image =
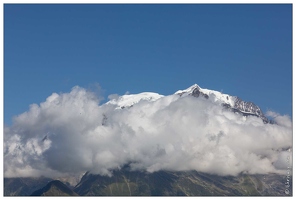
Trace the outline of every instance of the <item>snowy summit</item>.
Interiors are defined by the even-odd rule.
[[[220,92],[212,90],[206,89],[201,88],[199,85],[195,84],[190,87],[184,90],[178,90],[178,91],[174,93],[177,94],[181,96],[193,95],[198,92],[199,92],[210,99],[211,101],[219,103],[224,103],[229,104],[232,108],[235,104],[236,97],[231,96],[227,94],[223,94]]]
[[[126,107],[130,107],[137,103],[138,103],[141,101],[148,101],[150,102],[155,101],[160,98],[164,96],[157,93],[149,92],[142,92],[144,93],[135,94],[123,95],[109,101],[105,104],[112,104],[117,106],[116,109],[124,108]]]

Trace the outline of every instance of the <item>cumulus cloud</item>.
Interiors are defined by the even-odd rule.
[[[268,116],[275,116],[276,124],[264,124],[261,119],[253,116],[246,117],[230,111],[204,98],[197,98],[190,96],[180,98],[178,95],[172,95],[161,98],[153,102],[141,101],[132,107],[123,109],[115,109],[115,105],[109,104],[99,105],[99,98],[95,94],[80,87],[76,86],[68,93],[58,94],[54,93],[39,105],[33,103],[28,111],[15,117],[12,126],[4,128],[4,173],[5,177],[26,176],[44,176],[53,177],[84,173],[86,171],[103,175],[111,175],[113,169],[118,169],[127,164],[134,170],[144,170],[150,172],[161,170],[192,170],[221,175],[236,175],[240,173],[285,173],[285,157],[292,156],[288,149],[292,147],[292,124],[289,116],[281,116],[270,111]],[[117,97],[113,95],[110,99]]]
[[[292,122],[289,116],[288,115],[284,115],[282,116],[279,114],[275,112],[271,111],[267,111],[266,115],[269,117],[271,117],[277,124],[288,127],[288,128],[292,128]]]

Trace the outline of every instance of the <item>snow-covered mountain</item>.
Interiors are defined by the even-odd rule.
[[[285,190],[287,195],[293,195],[287,189],[291,188],[292,166],[292,122],[289,117],[279,115],[274,118],[274,123],[266,118],[259,107],[254,103],[245,101],[235,96],[204,88],[195,84],[190,87],[165,96],[157,93],[147,92],[137,94],[109,95],[110,101],[100,105],[97,97],[91,92],[79,87],[74,87],[70,93],[53,94],[39,105],[34,104],[30,106],[30,110],[16,117],[13,126],[4,128],[4,195],[13,195],[47,194],[54,195],[70,194],[89,195],[133,195],[137,196],[162,195],[270,195],[281,196]],[[59,180],[67,186],[54,182],[47,181]],[[275,116],[276,113],[267,113],[267,116]],[[285,176],[288,169],[289,177]]]
[[[116,105],[116,109],[124,108],[133,106],[135,104],[140,102],[141,101],[155,101],[158,99],[163,97],[164,96],[157,93],[149,92],[142,92],[144,93],[135,94],[123,95],[113,99],[107,102],[106,104],[109,104]]]
[[[189,95],[197,98],[202,97],[207,99],[224,107],[233,111],[241,114],[245,116],[251,115],[259,117],[266,123],[270,122],[264,115],[259,106],[251,102],[244,101],[237,96],[233,96],[226,94],[213,90],[201,88],[199,85],[195,84],[184,90],[179,90],[173,94],[175,95],[179,95],[181,98]],[[152,92],[144,92],[137,94],[132,94],[120,96],[107,102],[106,104],[111,104],[116,105],[116,109],[121,109],[125,108],[130,107],[142,101],[150,101],[148,102],[156,101],[165,96],[163,95]]]
[[[227,94],[223,94],[220,92],[212,90],[207,89],[203,89],[196,84],[195,84],[190,87],[184,90],[179,90],[176,92],[174,93],[179,95],[182,97],[189,95],[191,95],[195,97],[199,97],[200,95],[212,101],[212,102],[216,102],[222,104],[228,104],[232,107],[235,106],[235,102],[236,98]]]
[[[238,112],[244,115],[244,116],[253,115],[259,117],[263,120],[264,124],[270,122],[264,115],[259,106],[251,102],[247,102],[243,100],[236,96],[231,96],[217,91],[206,89],[204,89],[200,87],[196,84],[195,84],[190,87],[184,90],[179,90],[175,93],[181,96],[193,95],[191,96],[197,97],[202,96],[225,107],[226,108],[230,109],[234,112]]]

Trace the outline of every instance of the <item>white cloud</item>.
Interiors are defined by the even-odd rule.
[[[194,170],[221,175],[235,175],[242,172],[255,173],[284,172],[286,150],[292,146],[292,126],[290,118],[269,112],[269,116],[276,116],[275,119],[278,124],[264,124],[260,118],[254,117],[245,117],[231,112],[203,98],[196,98],[189,96],[180,99],[178,95],[173,95],[161,98],[154,102],[142,101],[128,109],[114,109],[114,105],[106,105],[99,106],[99,99],[92,93],[80,87],[74,87],[70,93],[58,94],[54,93],[39,105],[32,104],[29,111],[15,117],[13,125],[4,129],[4,172],[6,177],[19,176],[34,176],[43,175],[52,177],[73,174],[77,174],[89,171],[100,174],[111,175],[112,170],[119,168],[126,164],[130,164],[133,169],[139,169],[151,172],[159,170]],[[104,116],[108,117],[107,121],[103,123]]]
[[[277,113],[272,111],[268,111],[266,114],[267,116],[272,117],[275,122],[280,125],[290,128],[292,128],[292,122],[289,116],[287,115],[285,115],[281,116],[281,115]]]
[[[117,94],[112,94],[108,96],[109,101],[110,100],[115,99],[115,100],[119,98],[119,95]]]

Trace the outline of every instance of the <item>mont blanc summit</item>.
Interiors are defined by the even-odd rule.
[[[255,103],[249,102],[244,101],[237,96],[233,96],[219,92],[214,90],[206,89],[201,88],[199,85],[195,84],[186,89],[177,91],[172,95],[177,95],[181,98],[188,96],[192,96],[197,98],[199,97],[207,99],[211,102],[215,104],[220,105],[233,111],[241,114],[245,116],[250,116],[248,115],[256,116],[262,119],[264,123],[272,122],[263,114],[260,108]],[[115,105],[117,109],[129,108],[138,103],[143,102],[154,102],[166,96],[157,93],[151,92],[143,92],[138,94],[131,94],[119,96],[107,102],[106,104],[111,105]],[[174,101],[178,100],[178,97],[171,100]]]

